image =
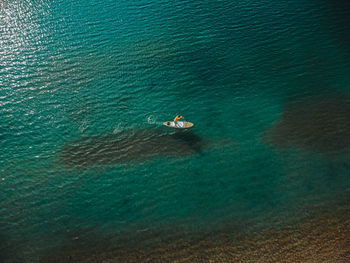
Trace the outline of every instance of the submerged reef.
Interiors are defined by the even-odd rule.
[[[320,153],[342,153],[350,150],[350,96],[336,97],[332,97],[323,97],[290,104],[284,110],[281,116],[273,126],[264,133],[264,137],[265,141],[279,148],[295,147]]]
[[[200,153],[202,149],[207,143],[201,137],[190,131],[181,131],[170,134],[162,132],[156,129],[130,129],[118,133],[105,136],[98,136],[86,137],[73,141],[67,143],[63,148],[61,152],[60,158],[63,164],[73,167],[84,167],[101,164],[122,163],[130,161],[142,161],[159,156],[182,156]]]

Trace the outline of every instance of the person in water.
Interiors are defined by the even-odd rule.
[[[178,115],[174,118],[174,122],[176,126],[179,126],[178,123],[179,120],[184,118],[183,117],[183,116]]]

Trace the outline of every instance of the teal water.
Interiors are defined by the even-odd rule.
[[[186,234],[234,222],[248,231],[275,228],[306,216],[311,211],[349,200],[350,92],[349,5],[324,0],[308,1],[213,1],[91,1],[33,1],[1,1],[0,6],[0,203],[0,262],[38,262],[47,255],[62,251],[66,240],[74,240],[86,235],[103,240],[105,236],[132,236],[137,233],[160,229],[170,230],[179,227]],[[179,133],[161,126],[162,122],[173,118],[177,113],[196,124],[192,130]]]

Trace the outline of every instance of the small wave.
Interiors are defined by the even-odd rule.
[[[152,115],[147,117],[147,122],[150,124],[155,124],[156,120],[155,116]]]
[[[85,121],[83,121],[81,125],[79,127],[79,131],[80,133],[84,133],[89,127],[89,124]]]
[[[120,122],[113,130],[113,134],[116,134],[124,130],[124,128]]]
[[[157,120],[157,118],[153,115],[151,115],[147,117],[147,121],[149,125],[150,124],[154,125],[154,124],[158,125],[162,125],[162,122]]]

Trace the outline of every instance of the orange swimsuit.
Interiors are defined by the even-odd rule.
[[[174,122],[177,122],[180,118],[180,116],[177,116],[174,118]]]

